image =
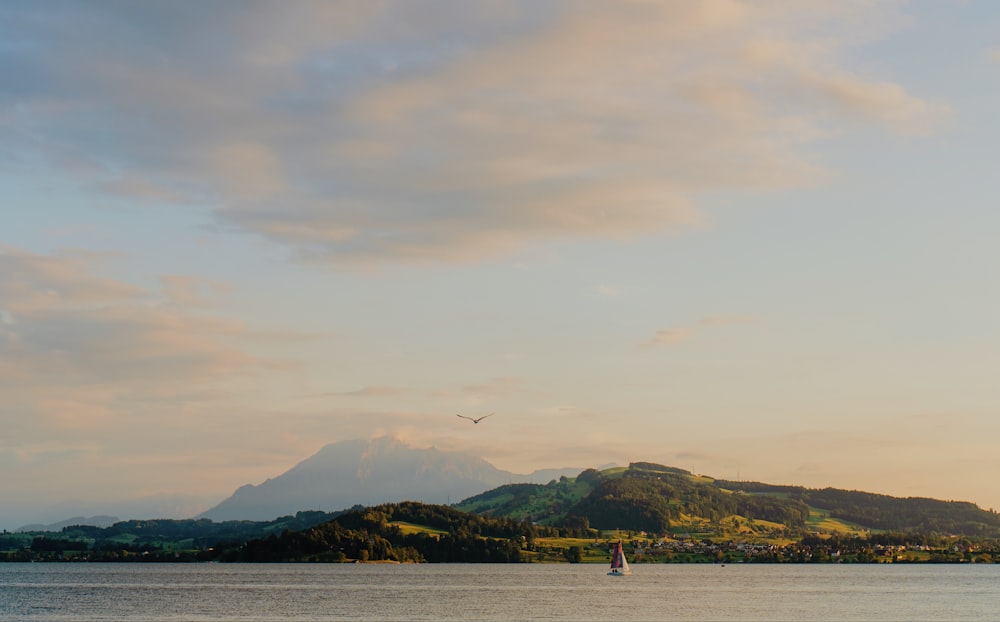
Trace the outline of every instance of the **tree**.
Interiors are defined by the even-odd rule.
[[[568,548],[565,554],[566,559],[570,563],[580,563],[582,560],[582,551],[581,547],[575,545]]]

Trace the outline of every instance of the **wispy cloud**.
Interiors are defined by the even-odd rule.
[[[701,221],[695,198],[701,191],[778,189],[811,183],[824,175],[800,147],[824,134],[830,119],[850,118],[909,133],[927,129],[937,109],[884,78],[859,76],[837,61],[859,19],[876,20],[878,11],[867,3],[710,2],[524,3],[309,3],[290,10],[265,2],[191,7],[178,3],[70,4],[49,19],[17,2],[0,9],[1,63],[6,92],[19,106],[3,119],[9,150],[42,158],[89,186],[139,198],[214,205],[219,229],[259,235],[311,260],[340,262],[475,261],[555,238],[624,238],[690,226]]]
[[[0,385],[4,398],[3,418],[7,424],[17,421],[56,428],[91,427],[140,414],[158,404],[213,401],[225,394],[227,382],[281,366],[233,345],[237,339],[252,338],[255,332],[238,322],[194,313],[180,304],[177,288],[197,282],[174,278],[167,279],[165,292],[149,291],[115,279],[97,275],[94,257],[79,254],[47,256],[7,249],[0,253],[0,301],[12,319],[0,333]]]
[[[369,398],[398,397],[415,393],[412,388],[392,386],[388,386],[372,385],[348,391],[330,392],[307,396],[310,397],[346,397]]]
[[[230,289],[228,285],[218,281],[182,275],[165,275],[160,277],[162,293],[170,304],[175,304],[190,307],[206,304],[208,296],[213,293],[225,292]]]
[[[690,338],[694,333],[693,329],[685,328],[669,328],[657,330],[650,339],[643,343],[643,347],[649,348],[677,344]]]
[[[693,338],[701,331],[715,327],[730,325],[751,323],[755,320],[752,316],[735,314],[733,315],[711,315],[703,317],[698,321],[697,326],[685,326],[666,328],[657,330],[651,338],[641,344],[642,348],[652,348],[677,344]]]
[[[495,377],[480,383],[474,383],[464,384],[457,387],[432,392],[431,397],[439,399],[458,400],[467,403],[480,403],[521,392],[525,390],[525,379],[516,377]]]
[[[795,87],[808,99],[823,102],[834,112],[850,117],[884,123],[901,134],[926,134],[946,115],[946,108],[939,106],[933,106],[918,98],[910,95],[898,84],[885,82],[867,82],[845,73],[827,74],[804,70],[799,76]]]

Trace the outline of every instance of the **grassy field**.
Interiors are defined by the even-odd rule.
[[[447,531],[426,526],[400,521],[396,521],[389,524],[400,528],[401,532],[404,534],[425,533],[437,537],[441,535],[447,535]]]
[[[522,555],[529,561],[540,563],[562,563],[566,561],[565,554],[571,546],[580,547],[582,563],[610,563],[609,542],[603,539],[585,538],[537,538],[534,542],[535,551],[522,551]]]
[[[829,512],[812,508],[810,508],[810,515],[806,522],[806,528],[816,531],[821,532],[842,535],[861,535],[867,532],[862,528],[846,522],[842,520],[830,517]]]

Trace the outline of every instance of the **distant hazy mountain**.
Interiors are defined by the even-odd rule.
[[[257,485],[243,485],[230,497],[197,517],[215,520],[268,520],[302,510],[338,511],[358,504],[369,505],[407,500],[431,503],[453,503],[503,484],[519,482],[544,483],[564,475],[570,477],[577,475],[584,468],[545,469],[525,476],[498,469],[481,458],[464,453],[414,448],[390,437],[371,440],[352,440],[330,444],[283,474]]]
[[[127,499],[64,499],[55,503],[17,508],[4,507],[0,503],[0,527],[15,531],[57,531],[64,526],[83,524],[104,527],[106,519],[118,517],[125,519],[181,519],[188,518],[219,501],[217,496],[166,494]]]
[[[14,531],[59,531],[66,527],[83,525],[99,527],[101,528],[109,527],[120,520],[114,516],[100,515],[88,517],[77,516],[54,523],[48,524],[31,524],[20,527]]]

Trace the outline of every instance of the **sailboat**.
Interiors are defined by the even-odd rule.
[[[623,551],[621,539],[615,545],[612,552],[611,564],[611,568],[607,575],[611,576],[627,576],[632,574]]]

